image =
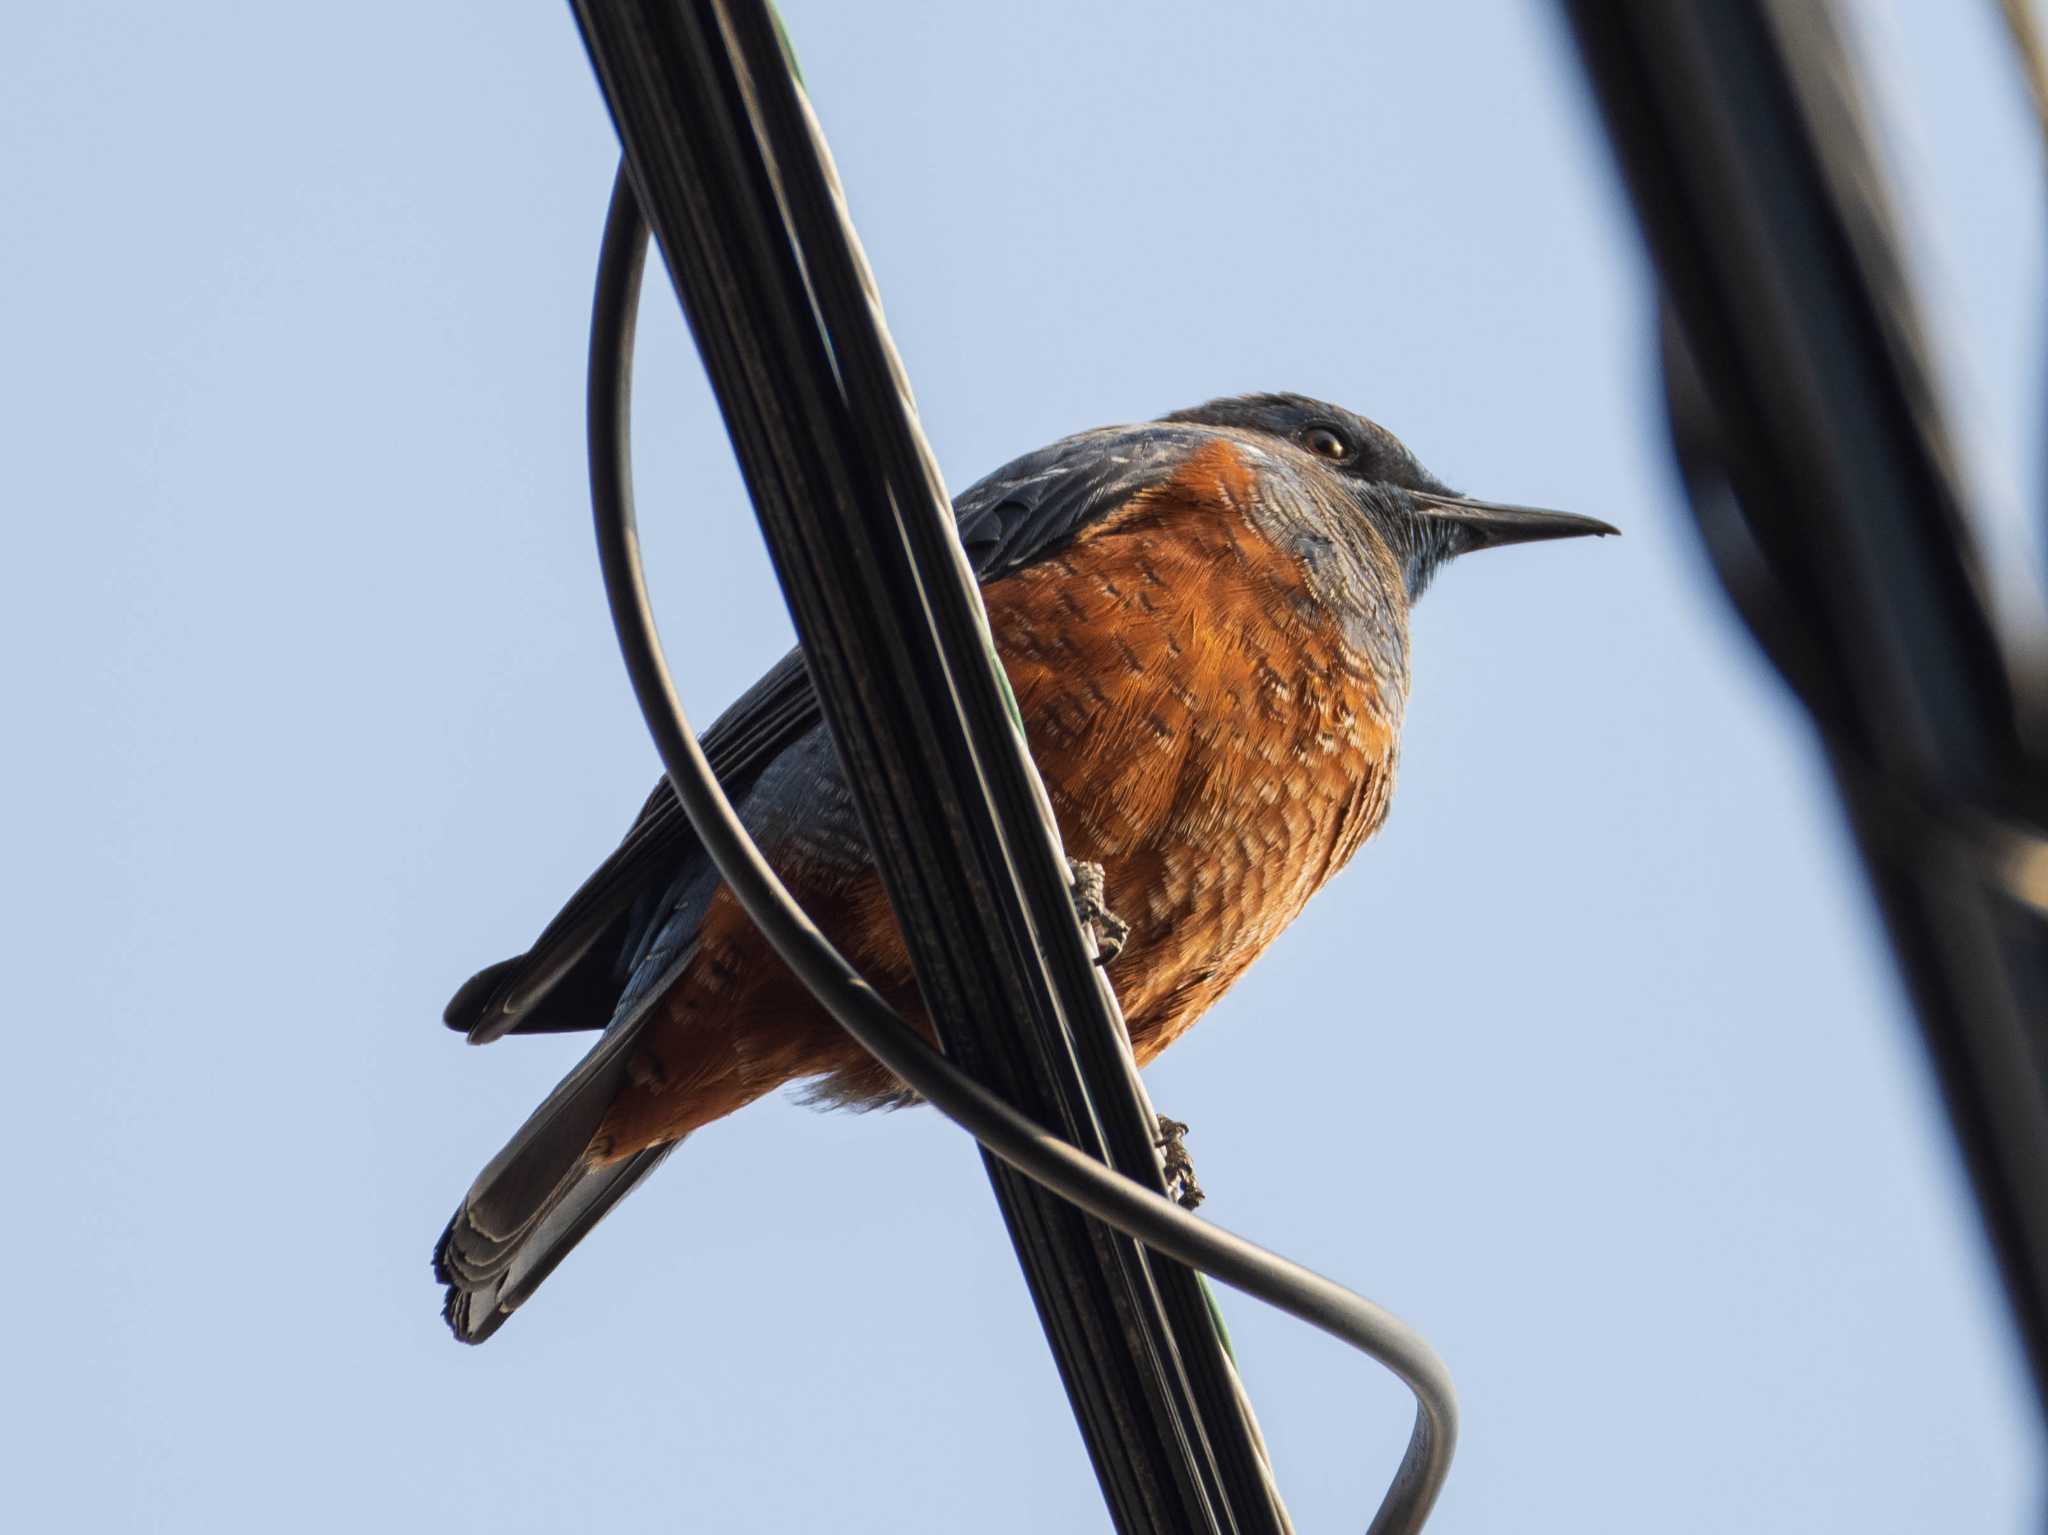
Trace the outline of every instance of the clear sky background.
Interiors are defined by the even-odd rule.
[[[470,1177],[582,1046],[559,1038],[469,1049],[437,1020],[457,981],[527,941],[624,828],[656,773],[604,616],[585,506],[580,390],[588,292],[614,141],[565,5],[141,6],[78,0],[0,19],[0,421],[8,531],[0,594],[11,746],[3,755],[10,1257],[0,1272],[0,1498],[15,1529],[1089,1531],[1107,1520],[972,1146],[928,1111],[857,1119],[766,1102],[694,1140],[483,1350],[448,1341],[428,1249]],[[1626,539],[1491,553],[1448,571],[1419,609],[1402,783],[1388,829],[1149,1080],[1160,1106],[1186,1121],[1213,1217],[1374,1295],[1426,1331],[1459,1381],[1465,1434],[1436,1530],[2022,1530],[2039,1521],[2041,1425],[1923,1056],[1808,733],[1708,582],[1662,444],[1642,256],[1561,27],[1542,3],[870,5],[786,0],[785,9],[951,483],[1064,433],[1249,389],[1301,389],[1379,418],[1460,488],[1610,518]],[[1857,3],[2008,591],[2030,588],[2044,273],[2037,148],[1988,2]],[[788,627],[680,320],[653,283],[639,415],[643,514],[666,638],[693,713],[706,720],[785,647]],[[1315,1334],[1227,1296],[1240,1354],[1301,1528],[1358,1529],[1392,1472],[1412,1409],[1394,1380]]]

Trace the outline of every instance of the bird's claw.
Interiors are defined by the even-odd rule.
[[[1157,1116],[1158,1137],[1154,1144],[1162,1151],[1165,1176],[1171,1196],[1185,1209],[1193,1210],[1203,1202],[1205,1195],[1195,1176],[1194,1166],[1185,1145],[1185,1137],[1189,1131],[1189,1125],[1162,1114]]]
[[[1116,959],[1122,951],[1130,931],[1129,924],[1115,915],[1106,904],[1105,872],[1101,864],[1069,859],[1073,900],[1077,917],[1093,934],[1097,947],[1096,965],[1106,965]]]

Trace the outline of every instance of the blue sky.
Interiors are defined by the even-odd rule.
[[[615,151],[566,6],[134,7],[84,1],[0,20],[0,266],[10,526],[0,605],[16,731],[5,780],[16,1188],[0,1410],[15,1523],[92,1530],[685,1528],[733,1531],[1105,1528],[1092,1479],[972,1147],[928,1112],[854,1118],[765,1103],[694,1140],[483,1350],[447,1341],[425,1260],[453,1201],[578,1046],[554,1039],[469,1050],[437,1024],[445,995],[477,965],[521,947],[626,825],[656,772],[605,621],[584,507],[580,374],[591,264]],[[1465,1439],[1434,1529],[2017,1529],[2039,1515],[2038,1417],[1918,1043],[1808,733],[1706,579],[1661,441],[1643,260],[1560,27],[1543,4],[866,6],[784,4],[950,482],[1067,432],[1256,387],[1319,393],[1383,421],[1461,489],[1606,517],[1626,539],[1494,553],[1447,572],[1419,609],[1402,781],[1388,829],[1149,1080],[1160,1106],[1187,1121],[1212,1216],[1368,1292],[1424,1329],[1459,1380]],[[2037,150],[1988,5],[1865,0],[1849,7],[1870,57],[2005,595],[2032,597],[2043,257]],[[786,645],[788,628],[681,323],[653,284],[638,402],[642,513],[666,640],[693,714],[706,720]],[[1227,1297],[1240,1355],[1301,1528],[1357,1527],[1398,1458],[1410,1407],[1394,1381],[1300,1327]]]

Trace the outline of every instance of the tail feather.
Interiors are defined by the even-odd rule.
[[[607,1213],[664,1160],[678,1142],[671,1142],[603,1167],[580,1167],[556,1190],[528,1228],[510,1242],[495,1244],[464,1229],[467,1206],[458,1211],[438,1243],[434,1257],[435,1277],[447,1287],[442,1316],[458,1340],[476,1345],[489,1339]]]
[[[614,1164],[595,1165],[590,1157],[593,1138],[623,1085],[633,1046],[667,979],[689,962],[687,946],[653,983],[626,999],[614,1024],[532,1114],[478,1176],[435,1247],[434,1273],[447,1290],[443,1314],[458,1339],[475,1344],[489,1337],[603,1215],[661,1160],[668,1147],[651,1148]]]
[[[621,1088],[636,1030],[621,1030],[603,1038],[533,1112],[522,1127],[479,1174],[465,1199],[464,1214],[479,1235],[496,1245],[516,1239],[543,1211],[548,1200],[583,1158],[605,1114]]]

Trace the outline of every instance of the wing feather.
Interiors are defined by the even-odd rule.
[[[650,922],[671,920],[676,913],[660,897],[690,883],[705,855],[665,778],[652,792],[619,846],[573,895],[527,952],[489,967],[466,982],[445,1009],[444,1022],[480,1044],[513,1032],[532,1033],[605,1028],[628,981],[629,958],[641,948]],[[962,542],[977,579],[986,584],[1054,553],[1140,490],[1159,483],[1212,433],[1191,424],[1152,423],[1079,434],[1019,459],[964,491],[954,505]],[[722,715],[703,736],[704,751],[729,795],[739,800],[770,763],[819,724],[819,708],[799,651],[791,651]]]

